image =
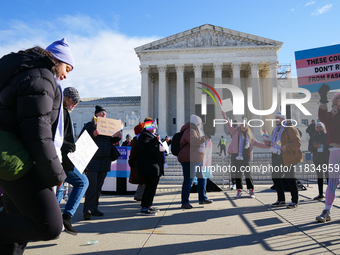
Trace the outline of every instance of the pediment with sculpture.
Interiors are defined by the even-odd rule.
[[[281,46],[283,43],[276,41],[264,38],[257,39],[257,36],[250,35],[243,33],[238,33],[236,30],[231,33],[225,32],[224,29],[219,27],[221,30],[212,29],[215,27],[211,25],[205,25],[204,29],[189,33],[189,30],[174,36],[170,36],[166,38],[151,43],[138,48],[143,48],[142,50],[174,49],[183,48],[198,48],[205,47],[244,46]]]

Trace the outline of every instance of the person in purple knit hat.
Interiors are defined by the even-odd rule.
[[[62,96],[61,89],[57,82],[67,78],[68,73],[73,70],[74,62],[69,46],[64,38],[51,44],[46,50],[38,46],[25,50],[3,56],[0,60],[0,130],[1,140],[10,136],[20,140],[30,156],[33,163],[28,165],[23,173],[10,179],[0,176],[0,185],[4,194],[4,211],[0,213],[0,254],[23,254],[29,241],[45,241],[57,238],[62,230],[63,221],[58,202],[52,187],[59,185],[65,180],[66,176],[58,156],[55,144],[56,140],[63,142],[58,130],[62,131],[62,122],[60,122],[60,111]]]

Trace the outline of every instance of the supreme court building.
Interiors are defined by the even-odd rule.
[[[137,47],[135,51],[140,59],[141,81],[141,104],[140,117],[141,121],[148,116],[158,119],[158,131],[161,136],[172,135],[180,130],[183,125],[190,120],[190,115],[195,114],[202,116],[205,123],[205,129],[211,129],[207,132],[214,135],[224,134],[225,125],[217,125],[213,128],[213,119],[222,119],[220,103],[213,92],[197,82],[203,82],[213,87],[217,84],[232,84],[241,89],[245,97],[244,104],[247,105],[248,88],[252,88],[253,105],[255,109],[270,109],[272,105],[272,88],[277,87],[277,75],[278,53],[283,43],[278,41],[207,24],[183,32]],[[248,110],[248,106],[244,106],[244,115],[234,116],[229,111],[229,118],[240,120],[244,116],[250,119],[259,119],[264,117],[255,116]],[[202,114],[202,92],[202,88],[208,90],[216,99],[216,104],[211,97],[207,95],[206,114]],[[215,89],[222,99],[233,99],[229,90],[225,89]],[[266,126],[264,128],[270,131],[270,127]],[[274,117],[274,113],[268,117]]]

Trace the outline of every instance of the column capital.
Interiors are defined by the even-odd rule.
[[[140,67],[140,72],[143,74],[148,74],[149,72],[149,66],[147,65],[142,65],[138,66]]]
[[[260,61],[253,61],[255,62],[250,62],[250,64],[248,65],[250,65],[252,70],[258,70],[259,64],[260,66]]]
[[[259,73],[260,73],[260,77],[263,78],[267,77],[269,73],[269,68],[270,67],[266,66],[262,69],[261,69]]]
[[[177,72],[184,72],[185,65],[183,64],[175,64],[176,73]]]
[[[232,62],[231,65],[233,72],[236,71],[240,71],[242,63],[240,62]]]
[[[268,65],[270,69],[277,69],[278,61],[271,61],[273,62],[268,62]]]
[[[167,65],[163,64],[159,65],[157,65],[157,68],[159,73],[164,72],[164,74],[167,70]]]
[[[194,63],[193,66],[194,72],[202,72],[203,67],[203,63]]]
[[[223,63],[213,63],[213,68],[215,72],[220,71],[220,73],[223,69]]]

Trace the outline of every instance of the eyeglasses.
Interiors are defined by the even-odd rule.
[[[78,101],[71,98],[70,99],[71,101],[73,106],[76,106],[78,103]]]

